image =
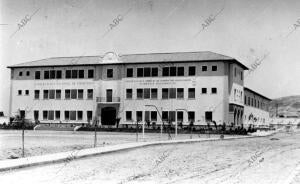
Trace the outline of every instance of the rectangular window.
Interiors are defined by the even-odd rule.
[[[158,92],[157,88],[152,88],[151,91],[151,99],[157,99],[158,94],[157,96],[157,90]]]
[[[144,68],[144,77],[150,77],[151,75],[151,68]]]
[[[92,119],[92,111],[87,111],[87,120],[89,123]]]
[[[245,97],[244,95],[244,103],[246,106],[247,99],[246,95]]]
[[[47,90],[43,90],[43,95],[44,93],[43,98],[44,99],[48,99],[49,97],[49,91]]]
[[[56,90],[56,99],[61,99],[61,90]]]
[[[169,76],[169,67],[163,67],[163,70],[162,75],[165,76]]]
[[[211,88],[211,93],[213,94],[217,94],[217,88]]]
[[[241,80],[243,80],[243,72],[242,70],[240,74],[241,76]]]
[[[177,111],[177,121],[179,122],[183,122],[183,112],[181,111]]]
[[[84,78],[84,70],[79,70],[79,78]]]
[[[27,95],[29,95],[29,90],[25,90],[25,95],[29,96]]]
[[[83,99],[83,91],[85,90],[81,89],[78,89],[78,99]]]
[[[76,111],[70,111],[70,120],[76,120]]]
[[[82,120],[83,115],[83,111],[77,111],[77,120]]]
[[[66,78],[69,79],[71,78],[71,70],[66,70]]]
[[[107,78],[113,78],[113,69],[107,69]]]
[[[207,66],[202,66],[202,71],[207,71]]]
[[[217,66],[215,65],[212,66],[212,71],[217,71]]]
[[[143,89],[137,89],[137,99],[142,99],[143,97]]]
[[[40,79],[40,71],[35,71],[35,79]]]
[[[195,88],[188,88],[188,98],[190,99],[194,99],[195,97]]]
[[[169,97],[168,92],[168,88],[163,88],[162,91],[162,99],[168,99],[168,95]]]
[[[54,120],[54,111],[49,111],[48,114],[48,120]]]
[[[176,88],[170,88],[169,91],[169,98],[171,99],[175,99],[176,97]]]
[[[151,111],[151,121],[157,121],[157,112],[155,111]]]
[[[23,74],[23,72],[21,70],[19,73],[19,76],[22,76]]]
[[[150,111],[145,111],[145,120],[144,118],[145,122],[150,122]]]
[[[202,94],[207,94],[207,88],[202,88],[201,91]]]
[[[184,76],[184,67],[178,67],[177,70],[177,76]]]
[[[69,120],[70,119],[69,115],[69,111],[64,111],[65,120]]]
[[[176,71],[177,73],[176,68],[176,67],[170,67],[170,76],[176,76]]]
[[[132,89],[126,89],[126,99],[132,99]]]
[[[49,71],[44,71],[44,79],[49,79]]]
[[[194,66],[190,66],[189,69],[189,76],[195,76],[196,74],[196,67]]]
[[[48,111],[43,111],[43,120],[47,120],[48,118]]]
[[[235,78],[237,74],[237,69],[235,67],[234,69],[234,74]]]
[[[55,111],[55,120],[60,120],[60,111]]]
[[[77,99],[77,90],[76,89],[72,89],[71,92],[71,99]]]
[[[61,79],[62,77],[62,71],[61,70],[57,70],[56,73],[56,79]]]
[[[195,122],[195,112],[193,111],[189,111],[188,114],[188,121],[191,122]]]
[[[26,76],[30,76],[30,71],[26,71]]]
[[[126,76],[129,77],[133,77],[133,68],[127,68]]]
[[[88,78],[94,78],[94,70],[90,69],[89,71],[88,69]]]
[[[22,95],[22,90],[18,90],[18,95]]]
[[[132,111],[126,111],[126,121],[132,121]]]
[[[93,89],[88,89],[87,92],[87,99],[93,99]]]
[[[55,70],[50,70],[50,79],[55,79]]]
[[[158,68],[152,68],[152,77],[157,77],[158,75]]]
[[[175,116],[176,112],[174,111],[169,111],[169,121],[174,122],[175,122]]]
[[[71,98],[71,94],[70,90],[66,89],[65,92],[65,99],[70,99]]]
[[[78,78],[78,70],[72,70],[72,78]]]
[[[184,88],[177,88],[177,98],[179,99],[183,99],[184,97]]]
[[[143,68],[137,68],[137,77],[143,77],[144,76],[143,72]]]
[[[40,91],[41,90],[34,90],[34,99],[39,99]]]
[[[150,88],[146,88],[145,90],[144,88],[144,99],[150,99]]]
[[[49,99],[55,99],[55,90],[49,90]]]
[[[40,111],[36,110],[34,112],[34,119],[36,122],[39,118],[39,112]]]
[[[162,120],[164,121],[168,121],[169,117],[168,119],[168,111],[162,111]]]
[[[137,122],[138,122],[142,121],[143,117],[142,115],[142,111],[136,111],[136,118]]]

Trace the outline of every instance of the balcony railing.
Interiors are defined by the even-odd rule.
[[[101,103],[119,103],[120,101],[120,97],[109,97],[111,98],[103,97],[97,97],[96,100],[96,102]]]

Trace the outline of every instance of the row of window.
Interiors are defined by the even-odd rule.
[[[141,111],[136,111],[136,121],[143,121],[143,120],[147,122],[150,121],[157,121],[157,111],[145,111],[144,120],[143,117],[143,112]],[[169,121],[173,122],[176,121],[176,111],[162,111],[162,120],[165,121]],[[134,121],[133,118],[133,112],[131,111],[126,111],[125,113],[125,117],[126,121]],[[184,118],[184,112],[182,111],[177,111],[177,121],[182,122],[183,122]],[[188,111],[188,121],[190,121],[194,122],[195,120],[195,112],[193,111]]]
[[[182,66],[178,67],[173,66],[171,67],[162,67],[162,76],[184,76],[185,72],[184,73],[185,67]],[[136,69],[137,77],[157,77],[158,75],[158,67],[146,67],[144,68],[138,68]],[[196,74],[196,66],[189,66],[188,69],[188,76],[195,76]],[[133,77],[133,68],[127,68],[126,73],[126,77]],[[211,67],[211,71],[217,71],[217,66],[215,65]],[[206,66],[202,66],[202,71],[204,72],[208,70],[208,67]],[[112,70],[111,68],[110,70]]]
[[[78,79],[89,78],[94,78],[94,70],[92,69],[88,70],[87,70],[87,73],[85,73],[86,71],[84,70],[66,70],[65,73],[65,78],[68,79],[75,79],[80,78]],[[43,79],[62,79],[62,70],[45,70],[44,73],[44,77]],[[35,79],[42,79],[41,74],[41,71],[35,71]],[[30,71],[26,71],[26,76],[30,76]],[[19,76],[23,76],[23,72],[21,70],[19,73]]]
[[[42,111],[43,120],[61,120],[61,111],[57,110],[46,110]],[[83,120],[83,111],[63,111],[64,113],[64,120]],[[86,113],[87,121],[91,121],[93,116],[93,112],[91,111],[86,111]],[[39,112],[40,111],[36,110],[34,112],[34,119],[37,120],[39,119]]]
[[[262,102],[260,102],[260,101],[250,97],[246,97],[245,95],[244,100],[244,104],[250,106],[263,109],[265,106],[266,105]]]
[[[29,94],[29,90],[24,90],[24,93],[27,97]],[[18,95],[22,95],[23,93],[23,91],[22,90],[18,90]]]
[[[162,99],[184,99],[184,88],[162,88]],[[136,89],[136,98],[139,99],[157,99],[158,97],[158,89],[156,88],[143,88],[145,89],[138,88],[140,89]],[[195,88],[188,88],[188,98],[190,99],[194,99],[195,97]],[[126,89],[126,99],[133,99],[133,89]],[[217,92],[217,88],[211,88],[211,94],[216,94]],[[202,88],[201,90],[202,94],[207,94],[207,88]]]
[[[65,99],[83,99],[84,95],[84,90],[82,89],[65,89]],[[62,93],[63,92],[59,89],[51,89],[49,90],[43,90],[43,99],[61,99]],[[86,99],[93,99],[93,89],[87,89]],[[40,99],[40,90],[34,90],[34,99]]]

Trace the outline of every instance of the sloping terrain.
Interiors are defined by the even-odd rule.
[[[298,96],[290,96],[273,99],[270,104],[269,110],[270,112],[272,117],[276,115],[276,108],[278,116],[283,117],[299,117],[300,119],[300,95],[296,95]]]

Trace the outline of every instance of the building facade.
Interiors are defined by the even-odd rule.
[[[134,124],[137,122],[144,121],[159,124],[165,121],[178,122],[187,125],[192,122],[196,125],[204,125],[208,122],[214,121],[218,124],[228,124],[241,125],[253,110],[263,111],[268,112],[258,106],[252,106],[248,111],[244,99],[250,95],[250,91],[244,88],[244,70],[249,69],[234,58],[211,52],[192,52],[164,53],[120,55],[110,52],[102,56],[63,57],[46,59],[9,66],[11,73],[10,116],[18,114],[27,118],[45,123],[89,123],[93,120],[99,120],[100,124],[109,126]]]

